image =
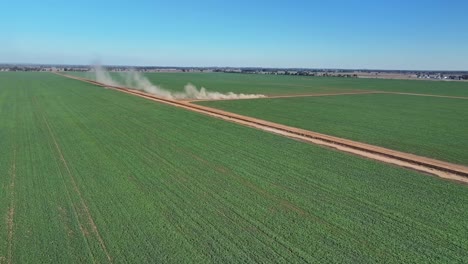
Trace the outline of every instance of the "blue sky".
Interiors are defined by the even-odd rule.
[[[348,68],[468,70],[468,1],[372,1],[368,0],[356,1],[244,1],[91,1],[7,1],[0,10],[0,63],[43,63],[88,64],[97,60],[105,64],[128,65],[194,66],[249,66],[272,67]]]

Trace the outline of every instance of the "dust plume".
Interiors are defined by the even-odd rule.
[[[152,84],[148,79],[138,72],[133,70],[128,72],[122,73],[120,74],[123,80],[125,87],[136,89],[165,98],[170,99],[176,99],[171,92],[164,89],[159,86]]]
[[[231,92],[225,94],[218,92],[212,92],[208,91],[203,87],[199,90],[192,84],[188,83],[184,88],[184,92],[173,93],[174,98],[179,99],[211,99],[215,100],[224,99],[247,99],[260,98],[265,97],[265,95],[257,94],[238,94]]]
[[[206,90],[203,86],[199,89],[195,86],[189,83],[184,88],[184,92],[179,92],[169,91],[159,86],[152,83],[140,73],[133,70],[131,71],[119,74],[119,78],[112,78],[112,76],[99,65],[94,65],[94,70],[96,81],[109,85],[116,86],[123,86],[134,89],[143,91],[163,98],[172,99],[194,99],[205,100],[228,99],[249,99],[266,97],[265,95],[257,94],[238,94],[231,92],[227,93],[213,92]]]
[[[96,81],[109,85],[116,86],[120,85],[119,84],[119,83],[113,80],[107,71],[104,70],[101,65],[97,64],[93,65],[95,76]]]

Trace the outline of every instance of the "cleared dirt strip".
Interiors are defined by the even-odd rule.
[[[83,81],[94,84],[98,86],[109,88],[155,101],[175,106],[232,122],[255,128],[288,137],[319,145],[330,147],[338,150],[368,158],[408,168],[438,176],[444,178],[461,182],[468,183],[468,167],[407,153],[397,151],[367,144],[305,130],[270,122],[263,120],[236,114],[216,109],[184,102],[167,99],[162,98],[136,90],[121,87],[105,85],[105,84],[77,77],[57,73],[57,74],[74,79]]]
[[[444,98],[457,99],[461,99],[468,100],[468,97],[454,96],[439,95],[425,94],[413,93],[395,92],[391,92],[381,91],[377,93],[386,94],[391,94],[408,95],[417,96],[434,97]]]

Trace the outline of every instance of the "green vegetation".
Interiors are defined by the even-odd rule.
[[[296,127],[376,145],[461,164],[468,165],[468,100],[388,94],[365,94],[363,95],[348,95],[317,97],[307,97],[226,101],[198,102],[200,104]]]
[[[296,262],[351,262],[356,263],[401,262],[468,262],[468,187],[462,185],[263,132],[77,81],[46,73],[0,73],[0,141],[2,152],[0,156],[0,215],[3,222],[0,226],[0,262],[11,259],[16,263],[59,263],[108,262],[108,255],[113,262],[153,263]]]
[[[199,87],[203,86],[209,90],[221,92],[250,93],[260,93],[268,95],[316,93],[339,92],[362,90],[366,91],[370,90],[400,92],[419,93],[454,96],[468,96],[468,82],[431,81],[411,80],[358,79],[349,78],[327,77],[278,76],[272,75],[244,74],[210,73],[146,73],[145,76],[154,84],[160,85],[166,89],[178,91],[182,90],[187,83],[191,83]],[[93,73],[71,73],[73,74],[93,78]],[[117,73],[111,73],[113,78],[121,78],[121,74]]]

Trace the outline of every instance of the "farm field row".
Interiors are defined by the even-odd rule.
[[[243,74],[211,73],[147,73],[143,75],[148,78],[153,84],[162,86],[163,88],[174,91],[181,91],[187,83],[191,83],[200,88],[202,86],[211,91],[243,93],[259,93],[267,95],[297,94],[314,93],[348,92],[353,91],[377,91],[400,92],[429,94],[455,96],[464,96],[468,97],[468,82],[429,81],[411,80],[358,79],[350,78],[326,77],[277,76],[273,75]],[[71,74],[92,79],[95,75],[92,73],[82,73],[76,72]],[[125,73],[110,73],[112,77],[120,80],[124,80]]]
[[[0,138],[4,155],[0,155],[0,182],[0,213],[6,224],[0,226],[0,259],[23,263],[53,262],[57,263],[86,262],[176,262],[377,262],[383,258],[390,262],[468,262],[468,190],[466,186],[270,134],[84,83],[45,73],[0,73]]]
[[[468,165],[468,133],[468,100],[405,95],[383,94],[362,94],[360,95],[347,95],[320,97],[278,98],[274,99],[196,102],[199,104],[291,126],[371,144],[463,165]]]

